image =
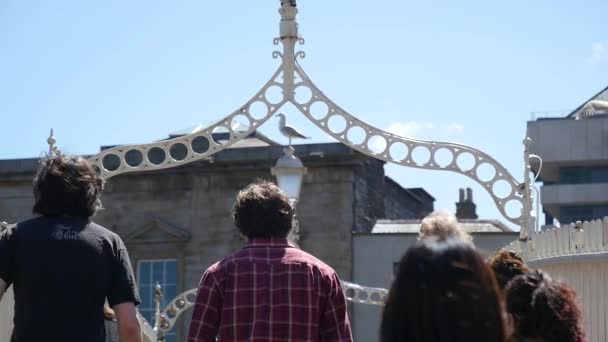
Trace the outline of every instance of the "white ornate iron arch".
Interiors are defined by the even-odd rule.
[[[526,168],[523,183],[519,183],[502,165],[489,155],[480,150],[462,144],[419,140],[399,136],[374,127],[356,118],[340,107],[323,94],[302,69],[296,58],[304,58],[305,52],[294,49],[297,43],[304,44],[304,39],[299,37],[296,19],[297,9],[295,0],[281,0],[280,37],[273,40],[275,45],[282,44],[284,51],[274,51],[272,56],[282,60],[281,65],[268,82],[246,103],[227,117],[199,131],[169,140],[145,144],[120,146],[105,150],[91,157],[90,161],[98,167],[103,178],[109,178],[122,173],[170,168],[206,158],[230,146],[253,132],[275,114],[285,103],[290,102],[318,127],[337,140],[358,151],[378,159],[413,168],[450,171],[462,174],[479,183],[489,194],[501,214],[509,221],[521,227],[520,239],[525,240],[534,225],[530,214],[532,208],[527,147],[524,156]],[[282,89],[282,100],[273,102],[267,94],[272,86]],[[294,97],[298,88],[310,90],[310,99],[299,101]],[[508,215],[506,208],[509,203],[519,204],[522,209],[519,215]],[[479,174],[480,167],[489,167],[495,172],[492,178],[482,179]],[[227,140],[215,141],[213,133],[218,129],[228,133]],[[473,166],[469,168],[459,165],[458,161],[466,156],[474,160]],[[413,159],[414,150],[421,150],[429,156],[422,161]],[[359,142],[349,141],[349,133],[358,131],[364,138]],[[311,108],[318,104],[327,110],[320,115],[312,115]],[[342,122],[343,128],[332,129],[328,121],[335,119]],[[236,130],[233,126],[234,121],[246,123],[247,130]],[[448,157],[449,162],[441,164],[436,156],[441,152]],[[501,196],[497,191],[497,184],[501,184],[509,190]],[[400,147],[406,152],[396,153],[396,147]],[[375,148],[382,146],[378,151],[371,147],[372,142]]]
[[[296,60],[305,57],[305,52],[295,50],[296,43],[303,44],[304,40],[298,34],[296,19],[297,9],[295,0],[281,0],[281,13],[280,37],[273,40],[275,45],[282,44],[283,51],[273,51],[273,59],[281,58],[282,63],[272,76],[252,98],[228,116],[199,131],[172,139],[145,144],[119,146],[104,150],[88,159],[99,169],[101,177],[107,179],[120,174],[169,168],[204,159],[230,146],[252,133],[269,119],[287,102],[291,103],[319,128],[342,143],[360,152],[378,159],[408,167],[456,172],[465,175],[480,184],[490,195],[500,212],[507,220],[520,226],[520,240],[523,248],[536,224],[531,213],[532,208],[529,154],[530,139],[524,140],[524,180],[521,184],[496,160],[482,151],[465,145],[446,142],[425,141],[399,136],[374,127],[356,118],[329,99],[310,79]],[[150,341],[155,341],[171,329],[181,314],[193,305],[196,288],[176,296],[163,310],[157,309],[155,326],[144,323],[144,333]],[[342,282],[348,300],[362,304],[383,305],[388,290],[357,285],[352,283]],[[510,201],[520,204],[522,208],[520,215],[508,216],[506,208]],[[478,172],[483,165],[488,165],[494,169],[494,176],[488,179],[482,179]],[[467,154],[474,159],[473,167],[466,168],[458,164],[458,159]],[[267,94],[273,86],[282,90],[282,99],[275,101]],[[310,90],[310,99],[296,99],[295,93],[298,88]],[[418,149],[426,150],[428,157],[423,161],[415,160],[412,152]],[[496,194],[496,185],[500,182],[508,187],[508,194]],[[214,140],[214,134],[218,129],[227,134],[227,139]],[[447,155],[450,162],[441,164],[437,158],[440,151]],[[358,130],[364,137],[357,142],[348,134]],[[343,124],[339,129],[332,128],[329,122],[334,118]],[[319,103],[326,111],[312,113],[311,108]],[[235,120],[240,123],[245,122],[247,129],[237,130],[234,126]],[[392,150],[396,146],[402,147],[406,152],[399,155]],[[50,154],[54,152],[55,139],[49,138]],[[527,253],[526,247],[522,249],[523,255]]]

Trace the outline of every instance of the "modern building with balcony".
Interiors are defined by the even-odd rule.
[[[542,158],[542,165],[536,160],[532,160],[533,171],[538,174],[540,168],[538,180],[542,182],[540,198],[545,216],[545,226],[554,225],[554,219],[563,224],[601,218],[608,215],[608,86],[563,118],[540,118],[527,123],[527,136],[532,139],[531,152]]]

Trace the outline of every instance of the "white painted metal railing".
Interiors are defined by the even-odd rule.
[[[549,229],[532,235],[531,240],[527,242],[527,249],[525,242],[514,241],[505,248],[518,252],[524,256],[527,262],[534,263],[544,261],[546,263],[548,259],[557,258],[562,258],[554,261],[557,262],[561,260],[567,261],[569,257],[592,257],[596,254],[601,255],[608,253],[608,216],[601,220],[589,221],[573,223],[559,228]]]
[[[13,327],[13,315],[14,299],[12,289],[12,287],[7,290],[7,291],[2,298],[2,300],[0,303],[0,341],[10,341],[11,334]]]
[[[507,248],[522,254],[530,267],[543,269],[555,279],[563,280],[575,289],[579,297],[584,317],[588,342],[608,342],[608,216],[603,219],[587,222],[579,222],[533,234],[527,244],[519,241],[512,242]]]
[[[197,289],[195,288],[184,292],[175,297],[163,310],[157,309],[155,316],[157,319],[153,328],[142,316],[140,319],[145,327],[143,332],[147,340],[153,342],[162,340],[163,336],[172,329],[179,318],[182,314],[193,306],[195,302]],[[387,298],[388,290],[381,288],[366,287],[343,281],[342,280],[341,284],[347,300],[354,303],[383,306]],[[160,301],[161,296],[156,297],[156,307],[160,308]],[[157,291],[161,291],[159,287]]]

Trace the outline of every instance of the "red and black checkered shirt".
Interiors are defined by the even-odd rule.
[[[339,278],[333,269],[309,254],[296,248],[284,239],[253,239],[242,249],[208,268],[201,278],[189,332],[188,342],[218,341],[352,341],[345,297],[341,288]]]

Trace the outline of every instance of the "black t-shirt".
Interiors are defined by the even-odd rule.
[[[125,246],[118,235],[84,218],[68,218],[38,217],[20,223],[2,233],[0,237],[0,278],[13,286],[15,301],[14,329],[11,342],[47,341],[78,342],[103,342],[105,338],[103,308],[106,298],[111,306],[127,302],[139,303],[135,279]]]

